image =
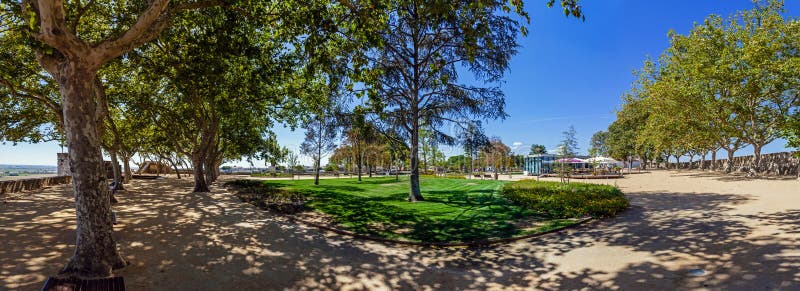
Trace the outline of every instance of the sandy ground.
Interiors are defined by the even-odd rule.
[[[120,222],[116,235],[122,252],[133,264],[116,274],[124,276],[129,290],[414,289],[594,289],[663,290],[704,288],[729,290],[800,289],[800,182],[793,180],[750,180],[734,177],[720,177],[697,173],[655,172],[628,176],[623,179],[594,182],[618,184],[631,199],[633,207],[617,217],[545,237],[485,248],[426,248],[390,245],[350,239],[292,223],[239,202],[219,187],[209,194],[190,194],[191,181],[172,179],[148,181],[138,180],[120,195],[121,203],[115,206]],[[68,186],[59,186],[0,204],[0,289],[38,290],[46,276],[57,273],[71,254],[74,241],[74,212]],[[704,269],[705,275],[693,278],[689,273],[692,269]]]

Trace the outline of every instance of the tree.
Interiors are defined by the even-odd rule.
[[[606,143],[606,139],[608,138],[608,132],[604,131],[598,131],[591,137],[590,144],[589,154],[592,156],[608,156],[608,147]]]
[[[459,142],[463,145],[465,154],[468,160],[469,166],[468,173],[472,173],[475,168],[474,161],[477,159],[481,149],[485,147],[489,142],[488,138],[484,135],[480,122],[474,122],[469,124],[458,133]]]
[[[335,140],[337,135],[336,127],[337,123],[332,114],[320,113],[304,125],[306,132],[305,138],[300,147],[301,153],[312,157],[314,161],[315,180],[314,184],[319,185],[319,173],[322,156],[326,155],[336,148]]]
[[[532,144],[530,150],[530,155],[545,154],[547,153],[547,151],[544,145],[536,144]]]
[[[800,149],[800,110],[796,110],[790,117],[787,121],[781,133],[782,137],[787,140],[787,147],[792,147],[796,149]],[[794,156],[800,160],[800,151],[796,151]],[[798,179],[800,179],[800,163],[798,163],[798,174]]]
[[[59,140],[63,141],[63,125],[61,101],[56,81],[38,65],[34,51],[26,48],[26,38],[23,34],[12,31],[0,31],[0,142],[26,142],[35,143]]]
[[[429,126],[435,139],[441,144],[454,145],[455,138],[439,130],[446,123],[464,127],[471,120],[505,118],[504,97],[497,84],[508,67],[510,59],[517,51],[516,35],[520,29],[524,34],[527,30],[516,20],[509,15],[512,11],[526,20],[528,16],[521,1],[447,1],[433,2],[414,0],[402,0],[389,2],[388,19],[379,36],[383,47],[361,56],[367,69],[360,78],[368,86],[370,99],[378,109],[382,121],[402,129],[410,152],[411,166],[409,201],[420,201],[424,199],[420,192],[419,175],[420,128],[422,124]],[[459,67],[465,67],[477,80],[491,86],[487,87],[476,87],[459,83]],[[577,1],[565,0],[560,3],[568,15],[581,16],[581,11]],[[551,5],[556,1],[552,0],[547,3]]]
[[[764,145],[775,140],[792,107],[798,106],[799,98],[797,76],[800,75],[800,49],[797,45],[797,40],[800,36],[800,23],[794,20],[786,21],[781,14],[783,10],[783,1],[768,1],[762,5],[757,5],[753,10],[740,12],[738,16],[739,21],[729,21],[729,33],[733,35],[733,45],[737,46],[738,62],[736,68],[741,72],[738,89],[739,93],[730,101],[738,110],[734,113],[741,117],[736,125],[741,133],[740,138],[753,146],[754,158],[751,167],[751,173],[761,172],[761,150]]]
[[[286,156],[287,167],[291,172],[292,176],[292,180],[294,180],[294,172],[295,168],[299,163],[299,159],[298,155],[291,151],[288,151],[287,155]]]
[[[76,203],[77,236],[75,253],[61,273],[68,276],[89,277],[106,276],[110,274],[111,269],[124,267],[125,263],[118,251],[112,233],[109,192],[105,184],[101,150],[101,129],[98,125],[102,122],[105,103],[96,92],[98,83],[97,73],[100,68],[112,60],[157,37],[161,31],[167,27],[172,16],[181,11],[219,5],[220,2],[174,3],[164,0],[155,0],[146,5],[113,5],[106,1],[65,6],[63,1],[22,1],[0,6],[4,15],[2,31],[21,33],[27,44],[23,49],[29,52],[34,51],[39,64],[57,82],[60,95],[65,136],[69,151],[69,157]],[[139,17],[131,17],[141,10]]]
[[[573,126],[570,126],[567,131],[562,132],[563,140],[559,144],[557,150],[557,154],[562,161],[558,162],[557,166],[559,170],[559,176],[562,183],[569,182],[569,173],[571,170],[571,164],[563,160],[565,160],[574,157],[577,153],[578,148],[576,136],[576,132]]]
[[[567,158],[574,157],[579,149],[576,136],[576,132],[574,126],[570,126],[567,131],[562,132],[563,138],[559,145],[558,150],[559,155]]]
[[[662,152],[675,157],[678,163],[682,155],[688,155],[691,162],[698,153],[704,159],[709,151],[716,160],[715,152],[721,148],[728,152],[728,163],[725,170],[730,173],[734,152],[747,144],[753,145],[755,158],[751,167],[751,175],[761,171],[761,147],[777,138],[782,125],[791,111],[800,101],[797,77],[800,73],[800,58],[796,40],[800,35],[800,23],[794,19],[784,20],[782,0],[756,1],[754,9],[740,12],[726,19],[713,15],[708,17],[703,24],[696,24],[687,36],[670,32],[670,46],[657,62],[645,61],[645,66],[630,93],[635,102],[646,104],[640,112],[647,115],[644,128],[637,137],[636,150],[640,157],[649,152]]]
[[[63,129],[68,146],[76,208],[77,234],[75,253],[61,273],[66,276],[83,277],[107,277],[112,269],[125,266],[112,235],[111,216],[108,190],[105,184],[101,150],[102,130],[106,103],[99,92],[98,70],[113,60],[157,38],[166,29],[170,27],[174,18],[186,12],[217,6],[222,6],[241,13],[250,21],[260,20],[263,27],[251,30],[276,35],[291,31],[301,39],[318,41],[320,32],[356,32],[363,27],[365,31],[374,26],[370,19],[378,9],[372,7],[364,8],[347,3],[340,5],[324,1],[303,1],[301,6],[283,2],[268,6],[269,2],[229,1],[181,1],[155,0],[144,3],[136,1],[108,1],[70,2],[67,6],[63,0],[47,1],[20,0],[3,2],[0,29],[1,37],[11,34],[20,34],[20,49],[28,56],[35,55],[38,63],[58,84],[61,107],[54,111],[61,112]],[[227,156],[219,153],[227,151],[223,146],[212,151],[213,156],[205,161],[217,165]],[[358,25],[340,25],[339,21],[352,16],[359,19]],[[182,19],[176,23],[191,32],[193,20]],[[301,40],[288,45],[283,43],[282,48],[304,46]],[[46,83],[26,83],[40,86]],[[239,124],[243,130],[248,124]]]
[[[498,179],[498,175],[500,171],[506,168],[509,154],[511,151],[510,147],[509,147],[502,142],[499,137],[494,137],[489,140],[489,143],[484,146],[482,150],[482,153],[485,160],[485,165],[492,166],[494,174],[494,180]]]

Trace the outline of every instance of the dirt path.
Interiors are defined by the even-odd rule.
[[[130,290],[225,290],[302,289],[567,289],[583,288],[640,289],[681,289],[703,287],[714,289],[800,289],[800,182],[792,180],[775,181],[709,177],[696,173],[657,172],[630,176],[616,182],[632,200],[633,207],[618,217],[573,230],[540,238],[487,248],[431,249],[357,241],[291,223],[281,218],[256,210],[218,189],[210,194],[187,194],[192,184],[186,180],[138,181],[120,196],[121,203],[115,207],[121,224],[116,227],[120,247],[132,265],[120,272]],[[55,274],[71,254],[74,240],[74,212],[68,187],[57,187],[0,205],[0,289],[37,290],[47,275]],[[691,277],[689,271],[697,268],[705,270],[705,276]]]

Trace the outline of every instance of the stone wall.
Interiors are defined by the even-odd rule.
[[[71,176],[71,173],[69,163],[69,158],[68,153],[57,153],[57,175],[60,176]]]
[[[57,176],[71,176],[71,170],[69,164],[69,158],[68,153],[57,153]],[[104,161],[104,167],[106,174],[106,179],[113,179],[113,167],[111,161]],[[122,170],[121,165],[117,165],[117,166],[122,174]]]
[[[71,176],[55,176],[51,177],[47,177],[27,179],[10,180],[6,181],[0,181],[0,196],[8,193],[12,193],[42,189],[49,186],[71,183]]]
[[[780,153],[761,154],[761,165],[762,169],[761,173],[766,175],[783,176],[798,176],[798,165],[800,165],[800,160],[795,155],[796,152],[778,152]],[[753,161],[754,155],[734,157],[732,160],[732,167],[733,171],[742,172],[748,172]],[[703,165],[705,169],[710,169],[713,163],[715,170],[722,170],[726,168],[728,162],[726,153],[722,153],[722,159],[718,153],[716,161],[707,160]],[[696,159],[692,164],[692,168],[699,169],[702,161]],[[689,168],[689,162],[682,162],[679,167],[685,169]]]

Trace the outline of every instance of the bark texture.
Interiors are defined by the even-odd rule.
[[[122,182],[123,180],[122,174],[120,170],[120,165],[118,156],[116,150],[108,151],[112,161],[112,169],[114,181],[118,182],[115,185],[115,190],[125,190]]]
[[[85,278],[110,276],[112,269],[124,267],[125,262],[119,253],[113,235],[110,198],[103,163],[97,119],[97,105],[94,101],[93,81],[96,74],[96,70],[73,63],[63,64],[62,62],[56,75],[63,100],[63,110],[66,138],[69,146],[70,168],[72,173],[76,212],[76,248],[66,267],[61,271],[62,275]]]
[[[210,192],[207,181],[206,182],[206,177],[204,169],[204,161],[201,153],[195,153],[192,158],[193,168],[194,183],[194,187],[193,192]]]

